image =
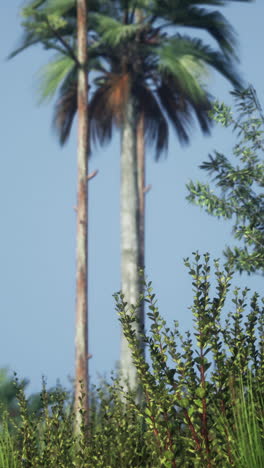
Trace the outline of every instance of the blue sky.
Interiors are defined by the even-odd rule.
[[[18,11],[22,0],[13,0],[0,4],[1,61],[1,127],[0,192],[1,231],[0,254],[0,307],[1,321],[0,368],[6,366],[32,381],[29,388],[32,392],[40,389],[42,374],[48,378],[48,386],[54,385],[58,379],[67,386],[68,376],[74,376],[75,233],[76,159],[76,126],[67,146],[61,150],[51,129],[53,102],[43,106],[37,106],[37,71],[48,59],[47,53],[40,48],[31,49],[11,61],[5,61],[6,57],[16,45],[21,33]],[[146,272],[157,294],[160,311],[170,325],[175,318],[180,322],[182,330],[191,329],[192,319],[189,307],[193,301],[191,281],[182,260],[198,249],[201,253],[210,252],[212,258],[222,258],[223,247],[233,243],[231,232],[232,224],[212,218],[185,200],[187,193],[185,185],[190,179],[200,180],[204,177],[198,166],[215,149],[229,155],[235,140],[231,131],[215,127],[211,137],[203,138],[196,128],[190,147],[182,149],[172,134],[167,158],[156,164],[149,149],[147,157],[147,183],[153,186],[147,195]],[[90,162],[90,170],[99,169],[99,173],[89,184],[89,350],[93,357],[89,362],[92,381],[114,368],[119,355],[120,329],[115,310],[112,294],[120,288],[119,217],[119,135],[116,134],[111,145],[96,150]],[[251,4],[235,3],[223,11],[238,33],[240,45],[241,71],[245,80],[256,88],[260,102],[264,105],[263,62],[264,31],[263,27],[264,9],[263,0],[257,0]],[[215,75],[210,76],[210,89],[218,99],[231,103],[229,84]],[[232,286],[250,287],[252,291],[263,292],[263,278],[259,276],[236,275]]]

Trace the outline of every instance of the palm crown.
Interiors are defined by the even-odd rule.
[[[188,0],[178,1],[170,1],[170,15],[165,2],[153,2],[150,8],[147,1],[119,1],[108,4],[108,15],[96,12],[90,14],[90,25],[95,32],[90,39],[90,68],[96,72],[91,100],[89,108],[91,136],[103,143],[111,139],[113,124],[120,127],[127,95],[130,91],[134,96],[138,113],[144,115],[146,141],[156,144],[156,156],[159,157],[161,150],[167,149],[170,121],[181,143],[188,143],[195,115],[202,131],[208,134],[211,124],[208,113],[210,107],[211,97],[206,90],[203,83],[210,68],[214,69],[236,86],[240,84],[233,62],[235,42],[234,34],[230,25],[219,12],[208,12],[198,6],[199,3],[210,5],[228,3],[214,1],[200,2]],[[56,104],[54,122],[62,145],[68,139],[77,106],[76,90],[77,65],[69,61],[69,70],[60,88],[59,97]],[[196,27],[208,31],[218,43],[220,50],[215,50],[200,39],[195,39],[171,30],[174,25],[179,26]],[[43,93],[50,87],[51,75],[47,74]],[[140,23],[136,19],[137,7],[142,7]],[[53,63],[63,65],[69,58],[60,58]]]
[[[102,74],[95,82],[97,91],[93,95],[90,113],[93,135],[98,136],[103,143],[111,137],[110,123],[120,124],[120,120],[123,97],[118,99],[129,85],[137,98],[140,112],[144,112],[146,119],[145,131],[149,141],[155,140],[158,151],[167,147],[168,139],[168,119],[172,124],[182,144],[188,142],[193,115],[197,117],[202,130],[207,133],[210,127],[207,111],[210,104],[210,97],[202,83],[208,68],[213,68],[228,79],[235,87],[240,83],[234,67],[236,45],[235,34],[230,24],[220,12],[211,10],[212,6],[225,6],[234,2],[247,2],[251,0],[89,0],[89,68]],[[76,97],[76,81],[78,64],[75,53],[76,45],[76,13],[74,0],[34,0],[24,10],[26,18],[23,24],[25,32],[20,45],[9,57],[12,57],[26,48],[41,42],[45,48],[58,51],[58,55],[44,68],[41,83],[41,99],[52,97],[58,88],[60,95],[57,102],[54,121],[62,144],[66,141],[69,135],[73,118],[77,108]],[[217,43],[218,49],[214,50],[200,40],[191,38],[175,32],[175,26],[196,28],[207,32]],[[99,102],[107,104],[109,120],[107,125],[105,116],[101,120]],[[142,11],[141,22],[136,21],[137,8]]]

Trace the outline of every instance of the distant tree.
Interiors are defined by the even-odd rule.
[[[213,155],[209,155],[209,161],[203,162],[200,168],[207,172],[219,191],[218,195],[214,193],[210,185],[191,181],[187,186],[189,193],[188,200],[204,208],[206,212],[219,218],[234,220],[233,233],[235,238],[243,243],[233,248],[227,247],[224,253],[235,269],[241,272],[264,274],[264,164],[263,158],[264,150],[264,116],[254,89],[251,85],[248,89],[231,93],[234,97],[236,104],[236,116],[231,112],[231,108],[217,102],[213,110],[213,119],[225,127],[234,129],[238,136],[238,140],[233,149],[233,156],[239,160],[239,164],[235,165],[230,158],[217,151]]]

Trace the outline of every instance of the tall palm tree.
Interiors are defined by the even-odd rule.
[[[214,5],[223,6],[234,1],[251,1],[241,0],[162,0],[108,0],[102,3],[104,10],[92,15],[92,29],[96,32],[93,38],[95,48],[90,48],[90,64],[93,54],[101,57],[100,65],[95,59],[95,68],[97,75],[89,109],[92,136],[101,142],[105,142],[111,139],[113,125],[121,129],[121,215],[122,289],[128,306],[137,301],[140,290],[137,269],[141,263],[140,246],[144,253],[144,244],[140,240],[139,227],[140,213],[136,134],[140,127],[146,142],[156,144],[156,159],[168,145],[168,122],[171,122],[182,144],[188,143],[195,116],[203,132],[209,133],[211,124],[207,112],[211,104],[211,98],[204,85],[207,68],[213,68],[230,81],[235,86],[239,84],[239,78],[235,72],[236,44],[232,27],[219,12],[205,9]],[[61,84],[59,98],[57,102],[54,123],[58,130],[62,144],[67,140],[77,108],[76,65],[72,59],[69,67],[64,62],[65,58],[58,57],[50,70],[49,92],[55,89]],[[135,368],[124,336],[121,342],[121,371],[133,387],[137,386]],[[196,28],[207,32],[217,42],[217,48],[213,49],[200,40],[175,32],[175,26]],[[143,328],[144,318],[139,308],[139,323],[136,328],[137,333]],[[136,19],[138,8],[142,13],[142,22]],[[74,24],[70,23],[72,34],[74,30]],[[142,129],[140,122],[144,122],[144,133]],[[49,48],[49,40],[45,44]]]
[[[112,12],[106,16],[95,15],[94,20],[97,33],[97,49],[101,59],[100,65],[96,68],[97,74],[89,107],[90,114],[91,136],[103,143],[111,139],[113,126],[120,128],[121,136],[121,249],[122,289],[128,307],[137,302],[140,292],[138,269],[141,265],[144,252],[144,194],[144,160],[141,156],[141,170],[137,161],[137,143],[143,155],[144,146],[143,135],[146,142],[156,146],[156,159],[160,158],[161,152],[168,147],[169,121],[182,144],[189,143],[192,127],[196,118],[203,133],[210,133],[211,123],[208,114],[212,99],[205,87],[206,75],[210,68],[214,69],[235,86],[239,86],[240,80],[235,68],[236,54],[235,36],[231,26],[221,13],[215,11],[207,10],[201,6],[223,5],[231,3],[227,0],[187,0],[177,1],[117,0],[111,3]],[[69,77],[62,88],[57,104],[54,122],[59,134],[61,143],[66,141],[70,131],[75,112],[75,87],[73,78]],[[121,344],[121,372],[133,388],[137,387],[136,371],[126,339],[122,335]],[[218,47],[214,49],[206,44],[202,40],[181,34],[175,30],[175,26],[196,28],[208,32],[216,42]],[[135,326],[138,338],[144,325],[142,310],[138,308],[138,322]],[[142,11],[140,21],[137,16],[138,7]],[[140,184],[138,176],[139,171],[141,175]]]
[[[12,57],[26,48],[37,43],[42,43],[46,48],[58,50],[60,55],[60,60],[55,62],[55,69],[50,67],[53,75],[52,89],[48,93],[53,92],[57,84],[54,76],[59,73],[60,79],[74,69],[76,73],[76,109],[78,114],[77,189],[77,238],[76,261],[76,322],[75,345],[75,386],[74,405],[76,417],[76,429],[79,430],[81,424],[80,399],[85,413],[85,422],[88,423],[88,412],[89,408],[88,397],[88,285],[88,185],[88,96],[87,51],[87,0],[55,0],[51,2],[47,0],[36,0],[30,3],[22,10],[26,19],[24,24],[25,32],[21,45],[9,56]],[[67,12],[67,21],[63,18]],[[74,31],[72,27],[74,23]]]

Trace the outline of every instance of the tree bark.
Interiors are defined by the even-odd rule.
[[[85,423],[88,423],[88,414],[89,410],[88,395],[88,300],[88,183],[87,179],[88,173],[88,89],[87,62],[87,7],[86,0],[77,0],[77,40],[79,68],[78,73],[78,141],[77,170],[77,244],[76,273],[76,324],[75,347],[75,386],[74,407],[76,419],[76,431],[78,432],[81,426],[80,399],[82,396],[82,407],[85,412]]]
[[[135,305],[139,299],[140,291],[140,285],[138,272],[139,262],[139,202],[138,191],[137,168],[137,145],[136,147],[137,121],[136,108],[133,96],[130,94],[127,100],[121,134],[121,287],[124,298],[127,303],[128,310],[131,305]],[[126,392],[129,387],[134,390],[138,390],[138,382],[136,369],[132,359],[132,355],[127,341],[122,332],[121,339],[120,370],[121,382]],[[135,324],[137,335],[143,324]]]
[[[144,271],[145,265],[145,150],[144,127],[144,116],[145,115],[141,114],[138,120],[137,125],[137,162],[138,172],[137,177],[138,185],[139,207],[139,217],[138,221],[139,225],[139,268]],[[144,324],[145,320],[144,315],[144,300],[140,307],[140,321],[143,331],[144,329]],[[144,290],[143,276],[140,282],[140,293],[143,294]]]

